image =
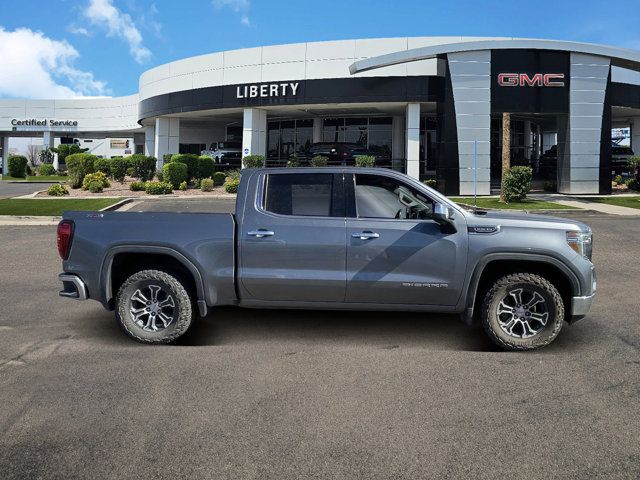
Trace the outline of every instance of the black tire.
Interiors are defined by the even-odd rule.
[[[125,333],[130,337],[140,342],[150,344],[166,344],[174,341],[185,333],[189,328],[193,320],[193,302],[185,286],[176,278],[167,272],[156,270],[143,270],[132,275],[121,285],[116,298],[116,317]],[[132,309],[140,310],[140,307],[148,311],[152,308],[156,309],[151,313],[140,313],[141,317],[136,321]],[[145,299],[151,300],[154,290],[156,299],[152,304],[142,302],[138,295],[142,294]],[[164,307],[155,313],[163,302],[174,305]],[[164,320],[170,317],[172,321],[164,327]],[[153,320],[149,317],[153,312]]]
[[[528,350],[535,349],[548,345],[558,336],[564,323],[564,304],[560,294],[553,284],[541,276],[528,273],[513,273],[498,279],[486,293],[481,309],[482,324],[486,333],[493,342],[502,348],[508,350]],[[543,298],[545,303],[537,302],[541,305],[527,309],[523,302],[524,309],[518,308],[513,308],[513,314],[505,313],[498,314],[498,308],[504,310],[504,305],[501,301],[513,298],[513,302],[517,303],[516,299],[519,294],[521,301],[524,293],[531,294],[530,298]],[[534,320],[534,309],[544,310],[548,314],[544,325],[540,320]],[[524,311],[529,312],[525,314],[532,317],[516,317]],[[536,317],[544,317],[544,313],[536,313]],[[518,318],[527,320],[525,328],[525,322],[520,322]],[[513,319],[513,326],[509,329],[510,320]],[[518,295],[518,289],[523,289]],[[541,297],[534,297],[537,293]],[[511,330],[511,334],[504,329]]]

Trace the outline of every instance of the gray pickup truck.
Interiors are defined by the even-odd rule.
[[[504,349],[523,350],[545,346],[557,337],[565,321],[570,323],[588,314],[597,285],[592,261],[592,232],[587,225],[570,220],[544,216],[468,211],[412,178],[387,169],[323,168],[243,169],[234,214],[99,212],[66,212],[58,228],[58,247],[63,264],[61,296],[82,300],[95,299],[114,312],[125,333],[143,343],[168,343],[186,333],[197,313],[203,316],[220,304],[259,308],[414,311],[458,313],[467,323],[479,318],[488,336]]]

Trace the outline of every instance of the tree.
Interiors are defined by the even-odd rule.
[[[39,159],[41,163],[50,164],[52,164],[54,160],[54,149],[52,148],[48,148],[41,150],[39,153]]]
[[[31,144],[27,146],[27,158],[31,166],[36,167],[40,164],[40,152],[42,149],[41,147],[36,145]]]
[[[502,173],[500,202],[506,202],[504,184],[505,179],[510,169],[510,163],[511,147],[510,142],[511,138],[510,127],[510,113],[506,112],[503,112],[502,123]]]
[[[86,152],[90,149],[86,148],[82,148],[76,144],[60,144],[57,148],[53,148],[52,151],[58,154],[58,162],[61,166],[66,163],[65,158],[71,154],[82,153]]]

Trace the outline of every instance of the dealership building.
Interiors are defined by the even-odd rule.
[[[161,65],[141,74],[137,94],[116,98],[48,100],[0,99],[0,143],[3,157],[7,155],[11,137],[42,137],[45,146],[75,141],[89,147],[88,142],[115,140],[103,156],[142,153],[161,159],[171,153],[199,153],[215,141],[241,141],[243,155],[264,154],[268,166],[284,166],[292,153],[302,154],[317,142],[353,142],[381,156],[380,166],[400,170],[417,179],[437,179],[438,188],[447,194],[488,194],[500,186],[503,112],[511,113],[511,164],[532,166],[535,180],[555,185],[559,193],[600,194],[611,192],[612,156],[612,129],[629,132],[630,148],[640,152],[640,51],[576,42],[531,39],[458,37],[412,37],[303,43],[252,48],[213,53]]]

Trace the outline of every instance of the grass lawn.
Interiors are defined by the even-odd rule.
[[[35,216],[60,216],[64,210],[81,210],[88,211],[99,210],[115,203],[121,200],[120,198],[115,199],[111,198],[79,199],[50,199],[0,199],[0,215]]]
[[[41,182],[45,181],[52,182],[66,182],[69,178],[66,176],[57,175],[45,176],[28,176],[27,179],[1,175],[1,179],[5,181],[16,181],[37,182]]]
[[[611,197],[607,197],[585,198],[586,200],[594,202],[612,205],[633,208],[640,209],[640,196],[630,196],[626,197],[612,196]]]
[[[573,207],[565,206],[557,203],[531,199],[526,199],[521,202],[514,202],[507,204],[500,202],[498,198],[491,198],[477,197],[477,206],[480,208],[503,209],[531,210],[550,209],[567,209],[565,210],[576,209]],[[474,197],[451,197],[450,200],[468,205],[474,205]]]

